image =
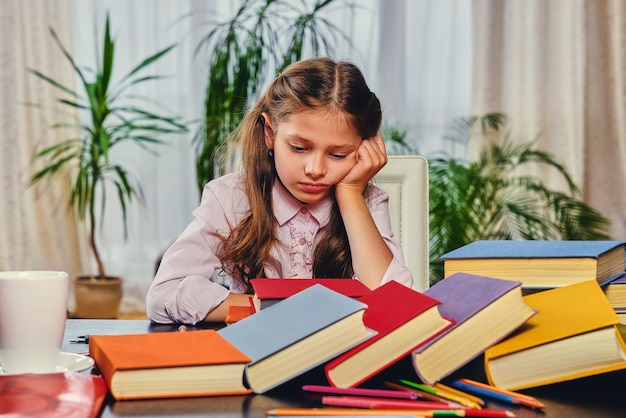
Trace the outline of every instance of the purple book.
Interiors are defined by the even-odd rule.
[[[521,282],[494,278],[464,273],[456,273],[427,289],[424,293],[442,302],[439,308],[441,315],[457,322],[445,331],[412,352],[413,365],[419,378],[426,383],[433,384],[452,373],[481,354],[485,349],[506,337],[530,318],[535,312],[524,303],[521,290]]]
[[[617,275],[608,280],[607,280],[606,284],[626,284],[626,273],[621,273]]]

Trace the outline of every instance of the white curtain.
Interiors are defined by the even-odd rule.
[[[471,79],[471,16],[469,3],[452,0],[340,0],[327,13],[327,17],[342,28],[352,41],[342,42],[336,50],[336,57],[350,59],[361,67],[370,85],[382,100],[386,125],[408,131],[407,139],[423,154],[442,149],[441,137],[452,118],[467,115],[469,110]],[[200,55],[195,58],[193,52],[201,36],[209,31],[208,22],[230,18],[238,6],[239,1],[159,0],[135,0],[128,2],[116,0],[67,0],[66,9],[73,10],[73,29],[63,33],[62,40],[71,45],[76,59],[86,66],[94,66],[104,28],[105,15],[109,14],[116,45],[115,79],[120,77],[145,57],[175,42],[178,46],[154,67],[154,72],[170,76],[165,80],[150,84],[136,93],[162,104],[168,113],[181,116],[186,121],[197,121],[202,115],[207,65]],[[191,213],[199,201],[195,178],[193,134],[198,125],[193,123],[187,135],[163,138],[168,144],[156,148],[157,157],[131,145],[117,150],[113,158],[129,168],[143,186],[144,204],[135,203],[128,210],[128,239],[124,239],[119,207],[113,195],[109,193],[104,221],[99,240],[108,273],[125,277],[123,311],[142,309],[145,293],[153,277],[154,264],[160,254],[178,235],[191,219]],[[3,150],[13,139],[0,132]],[[22,266],[32,265],[33,260],[26,259]],[[23,3],[41,4],[33,0],[28,0]],[[5,239],[4,227],[0,234]]]
[[[378,54],[369,64],[378,70],[375,79],[375,90],[381,99],[385,112],[385,123],[407,132],[407,138],[420,153],[427,156],[440,151],[454,153],[451,141],[442,141],[446,128],[455,118],[468,116],[471,102],[472,58],[471,2],[451,0],[436,1],[422,0],[385,0],[380,2],[379,38],[370,44],[376,45]]]
[[[0,235],[0,270],[30,270],[35,269],[64,270],[73,275],[82,273],[88,257],[84,228],[76,222],[74,214],[67,210],[67,191],[64,172],[54,183],[41,183],[34,187],[29,187],[29,179],[34,171],[33,154],[36,148],[53,144],[64,136],[47,129],[58,115],[55,109],[56,90],[27,71],[34,68],[70,87],[74,82],[69,66],[52,40],[48,29],[53,26],[61,39],[66,39],[68,48],[72,47],[72,25],[73,17],[71,1],[45,2],[5,0],[0,8]],[[28,103],[37,103],[41,108],[31,107]]]
[[[474,0],[473,29],[475,44],[473,111],[477,114],[501,110],[511,118],[513,139],[517,141],[528,141],[537,138],[537,147],[552,153],[564,164],[582,190],[585,201],[612,220],[610,234],[618,240],[626,236],[626,193],[626,92],[626,45],[623,40],[626,21],[626,3],[621,0]],[[556,188],[564,187],[562,182],[554,178],[554,173],[536,171],[546,183]],[[475,152],[483,145],[477,142],[472,147]]]

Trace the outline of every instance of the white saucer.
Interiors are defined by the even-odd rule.
[[[90,357],[83,355],[73,353],[65,352],[60,352],[59,357],[54,373],[60,373],[68,371],[73,371],[77,372],[85,370],[93,366],[95,361]],[[0,374],[7,374],[2,369],[0,364]]]

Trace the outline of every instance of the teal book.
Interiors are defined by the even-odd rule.
[[[374,336],[376,332],[366,327],[362,319],[367,305],[353,298],[346,296],[321,285],[317,284],[295,294],[260,311],[218,331],[228,341],[253,360],[246,365],[244,374],[247,386],[258,394],[264,393],[326,362],[362,342]]]
[[[441,258],[444,264],[444,278],[459,272],[475,274],[504,279],[520,280],[524,289],[545,289],[564,286],[589,280],[596,280],[601,286],[625,271],[625,242],[620,240],[583,241],[565,240],[479,240],[444,254]]]

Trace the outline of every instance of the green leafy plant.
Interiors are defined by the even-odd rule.
[[[77,133],[59,142],[36,151],[35,159],[44,163],[31,177],[31,184],[53,177],[61,173],[69,173],[70,180],[69,207],[73,208],[81,221],[88,220],[90,247],[97,264],[99,278],[106,278],[105,269],[97,246],[96,229],[96,205],[98,192],[102,198],[100,216],[104,215],[106,195],[105,183],[113,185],[121,209],[125,236],[127,228],[126,210],[133,198],[142,199],[141,186],[135,182],[126,168],[114,162],[112,156],[113,149],[120,144],[130,142],[153,152],[151,146],[162,142],[161,136],[165,134],[180,134],[188,129],[174,117],[160,115],[135,104],[140,97],[131,94],[129,90],[139,84],[162,78],[157,75],[143,75],[145,69],[168,53],[175,45],[170,46],[144,59],[114,85],[111,84],[114,69],[115,43],[111,36],[109,20],[107,15],[101,55],[97,60],[97,68],[93,70],[83,69],[62,44],[54,30],[50,29],[53,39],[71,65],[80,82],[76,90],[65,86],[37,70],[31,69],[31,73],[52,85],[66,95],[57,101],[66,108],[78,109],[78,114],[84,116],[84,121],[57,122],[52,125],[51,129],[70,130]]]
[[[287,0],[244,0],[232,19],[216,23],[201,41],[196,50],[207,49],[209,58],[208,79],[206,89],[204,123],[195,138],[197,148],[196,159],[197,182],[200,191],[208,181],[224,173],[220,158],[225,156],[226,152],[223,148],[227,138],[240,122],[247,102],[255,97],[258,88],[263,88],[264,83],[289,64],[303,58],[305,54],[315,55],[324,53],[331,54],[339,36],[347,39],[340,29],[319,14],[338,1],[332,0],[318,0],[313,4],[307,1],[295,2]]]
[[[475,161],[466,161],[460,158],[446,156],[429,159],[430,248],[431,284],[443,278],[443,265],[439,257],[447,252],[479,239],[530,239],[597,240],[608,239],[609,220],[597,211],[582,201],[581,193],[564,166],[549,153],[536,149],[535,142],[513,143],[510,138],[510,133],[505,131],[506,115],[499,113],[492,113],[479,117],[461,118],[456,121],[446,139],[466,144],[475,125],[480,122],[480,135],[504,134],[502,145],[491,144],[486,147]],[[523,168],[534,166],[546,167],[556,172],[566,183],[567,191],[550,190],[539,177],[523,174]]]

